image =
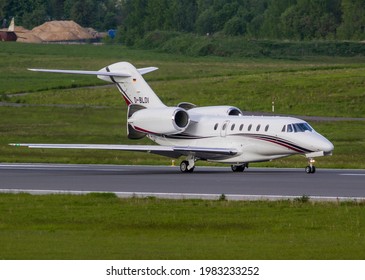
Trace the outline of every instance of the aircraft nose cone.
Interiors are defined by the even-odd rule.
[[[326,154],[332,154],[330,153],[334,150],[334,146],[329,140],[325,139],[326,140],[321,143],[321,150]]]
[[[316,134],[315,138],[312,138],[313,142],[312,143],[312,147],[313,151],[319,152],[323,152],[325,156],[326,155],[331,155],[333,150],[334,150],[334,146],[328,139],[323,136],[319,134]]]

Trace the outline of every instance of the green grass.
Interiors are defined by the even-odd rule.
[[[365,223],[364,203],[304,203],[299,201],[253,202],[183,200],[136,199],[119,199],[112,194],[66,195],[49,195],[35,196],[24,194],[0,194],[0,259],[363,259],[365,255]]]

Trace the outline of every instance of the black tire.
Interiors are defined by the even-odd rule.
[[[315,166],[310,167],[312,166],[308,166],[305,168],[305,172],[308,174],[312,174],[316,172],[316,170]]]
[[[231,168],[233,172],[243,172],[245,168],[245,165],[231,165]]]
[[[180,164],[180,168],[181,172],[186,173],[192,173],[194,171],[195,167],[194,165],[192,168],[188,169],[189,163],[188,161],[182,161]]]
[[[185,173],[188,172],[188,163],[189,165],[188,161],[182,161],[180,164],[180,168],[181,172]]]

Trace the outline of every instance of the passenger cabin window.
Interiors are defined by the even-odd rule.
[[[248,127],[248,131],[251,131],[252,125],[251,123]]]
[[[222,130],[225,130],[227,125],[227,123],[224,123],[223,128],[222,126]]]
[[[216,123],[214,127],[214,130],[217,130],[218,127],[218,123]]]
[[[239,128],[240,131],[242,131],[244,126],[244,124],[241,124]]]
[[[259,131],[261,126],[260,123],[258,126],[257,124],[256,131]]]
[[[269,128],[269,125],[266,125],[265,130],[265,132],[267,132]]]
[[[232,124],[231,129],[231,131],[233,131],[235,127],[235,124]]]

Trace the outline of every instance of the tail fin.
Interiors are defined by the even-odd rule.
[[[131,64],[127,62],[119,62],[108,66],[98,71],[69,70],[47,69],[28,69],[32,71],[44,72],[61,73],[74,74],[97,75],[98,78],[105,81],[115,83],[128,106],[131,104],[137,104],[142,105],[146,108],[166,107],[143,78],[142,75],[159,69],[155,67],[150,67],[137,69]]]
[[[127,73],[130,75],[128,77],[124,77],[111,75],[106,76],[102,75],[98,75],[98,78],[106,81],[115,83],[117,87],[123,96],[128,106],[131,104],[137,104],[142,105],[147,108],[158,107],[166,107],[143,78],[142,75],[153,71],[159,68],[152,67],[137,69],[131,64],[127,62],[120,62],[107,66],[99,71],[111,73]]]

